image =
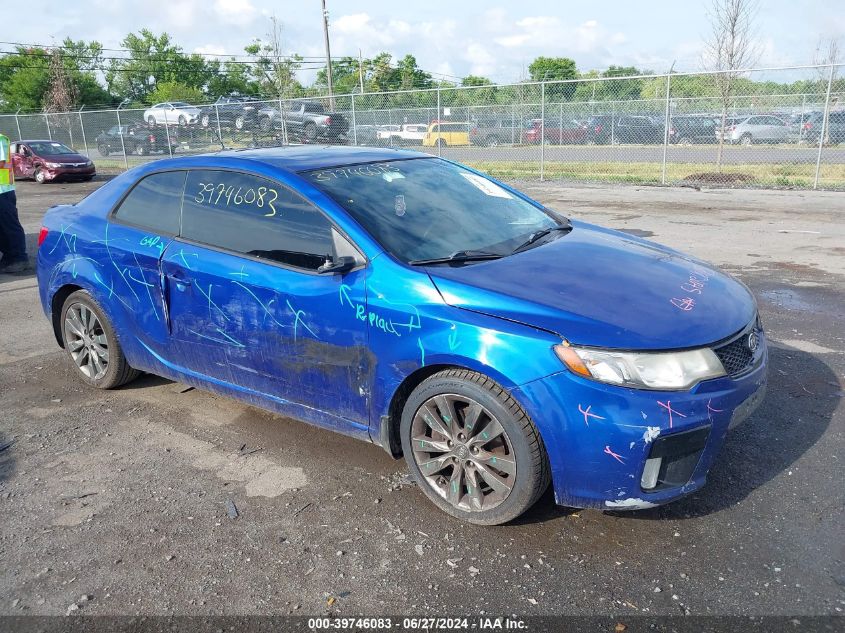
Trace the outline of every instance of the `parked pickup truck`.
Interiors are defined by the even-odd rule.
[[[336,140],[345,136],[349,129],[349,123],[343,115],[335,112],[326,112],[322,104],[318,101],[294,101],[289,103],[289,109],[282,114],[279,110],[273,107],[262,108],[258,113],[258,128],[263,132],[268,132],[274,129],[286,128],[288,134],[310,141],[319,139]]]

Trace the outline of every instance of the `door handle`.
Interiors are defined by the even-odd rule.
[[[182,286],[191,286],[191,281],[183,276],[176,274],[167,274],[167,277],[172,280],[176,284]]]

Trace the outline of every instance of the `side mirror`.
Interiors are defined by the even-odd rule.
[[[327,255],[325,262],[316,270],[320,274],[328,274],[345,273],[355,267],[356,261],[354,257],[348,256],[343,256],[333,259]]]

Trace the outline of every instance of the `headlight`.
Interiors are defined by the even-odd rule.
[[[686,390],[703,380],[727,375],[721,362],[712,350],[707,348],[674,352],[621,352],[575,347],[563,344],[554,346],[555,353],[571,371],[587,378],[610,384],[639,388],[662,390]]]
[[[49,162],[45,162],[45,164],[48,168],[52,169],[56,169],[61,167],[60,163]]]

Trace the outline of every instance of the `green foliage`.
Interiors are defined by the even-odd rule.
[[[107,85],[110,92],[134,100],[151,103],[151,94],[158,84],[167,83],[178,83],[202,91],[211,78],[211,73],[205,59],[199,54],[186,55],[178,45],[172,43],[170,36],[166,33],[157,36],[147,29],[142,29],[138,34],[130,33],[120,44],[129,51],[129,57],[125,59],[113,59],[105,73]]]
[[[155,103],[173,101],[182,101],[190,103],[199,103],[204,100],[204,96],[201,90],[195,87],[173,81],[166,81],[157,84],[154,90],[148,94],[148,99],[150,103]]]
[[[17,46],[14,53],[0,57],[0,99],[7,110],[16,110],[20,108],[26,111],[40,110],[44,103],[50,84],[50,51],[43,48],[32,48]],[[65,78],[69,82],[71,91],[76,97],[74,107],[84,104],[111,105],[114,101],[97,80],[95,72],[102,62],[102,46],[96,42],[74,41],[68,38],[57,51],[60,56]]]
[[[543,81],[577,79],[577,70],[575,61],[569,58],[559,57],[554,58],[550,57],[541,56],[536,58],[528,67],[530,76],[533,81]]]

